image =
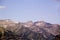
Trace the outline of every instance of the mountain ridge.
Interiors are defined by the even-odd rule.
[[[20,35],[22,37],[23,34],[23,38],[25,35],[27,38],[30,39],[30,38],[27,37],[28,36],[32,33],[32,36],[31,37],[32,37],[32,39],[31,39],[32,40],[33,38],[36,38],[36,40],[37,40],[37,37],[40,37],[46,39],[46,40],[53,40],[53,38],[55,38],[54,36],[56,36],[56,35],[60,35],[60,25],[59,24],[51,24],[51,23],[48,23],[43,21],[36,21],[36,22],[28,21],[28,22],[22,23],[22,22],[19,22],[17,23],[11,20],[8,20],[6,21],[6,20],[4,20],[2,21],[2,20],[0,20],[0,27],[4,27],[5,29],[15,33],[16,35]],[[34,35],[40,35],[41,34],[41,36],[34,37]],[[40,39],[43,40],[43,39]],[[32,36],[33,36],[33,37]],[[35,39],[34,39],[35,40]]]

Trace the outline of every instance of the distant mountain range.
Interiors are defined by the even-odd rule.
[[[24,23],[22,22],[16,22],[9,19],[4,19],[6,20],[0,20],[0,27],[4,27],[5,29],[10,31],[14,33],[20,37],[22,37],[18,40],[22,39],[20,40],[57,40],[55,39],[57,35],[60,35],[60,25],[58,24],[53,24],[42,21],[38,21],[34,22],[30,21]]]

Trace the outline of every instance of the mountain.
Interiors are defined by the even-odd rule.
[[[53,24],[42,21],[38,21],[34,22],[30,21],[26,22],[22,23],[24,22],[16,22],[9,19],[7,20],[8,19],[4,20],[0,20],[0,27],[4,27],[6,31],[7,29],[8,32],[7,32],[10,36],[10,33],[13,33],[11,35],[14,35],[15,34],[17,39],[22,40],[56,40],[60,38],[59,34],[60,36],[60,25],[58,24]],[[11,32],[9,32],[9,31],[10,31]],[[14,38],[14,40],[15,40],[15,39]]]
[[[38,28],[43,28],[45,30],[49,33],[53,34],[54,35],[58,35],[60,33],[59,28],[60,30],[60,25],[56,24],[52,24],[42,21],[37,21],[39,22],[35,22],[35,26],[40,27]],[[58,31],[59,31],[59,32],[58,33]]]
[[[8,26],[13,26],[18,22],[13,21],[9,19],[3,19],[5,20],[0,20],[0,26],[2,26],[6,28]]]

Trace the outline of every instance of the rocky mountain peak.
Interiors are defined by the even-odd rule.
[[[33,23],[32,21],[27,21],[29,22],[25,22],[24,25],[26,27],[30,27],[34,24]]]

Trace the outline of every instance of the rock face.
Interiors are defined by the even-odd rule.
[[[4,19],[6,20],[0,20],[0,26],[4,27],[5,28],[9,26],[13,26],[17,23],[16,22],[9,19]]]
[[[19,22],[17,23],[11,20],[0,20],[0,27],[4,27],[8,32],[5,32],[6,35],[5,35],[7,39],[7,34],[9,35],[9,37],[14,37],[15,38],[16,37],[16,40],[56,40],[59,39],[60,40],[59,38],[60,37],[59,35],[60,35],[60,25],[57,24],[51,24],[43,21],[32,22],[32,21],[25,22],[26,23]],[[12,36],[10,36],[11,34]],[[15,40],[14,38],[13,40]],[[10,33],[12,33],[10,34]],[[7,34],[6,33],[7,33]],[[56,39],[55,38],[56,38]]]

